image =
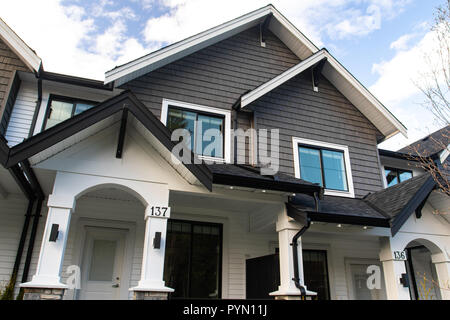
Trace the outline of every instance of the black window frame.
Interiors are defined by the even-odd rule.
[[[98,104],[100,102],[96,101],[71,97],[67,96],[52,94],[50,94],[49,97],[46,108],[45,116],[44,117],[44,121],[42,125],[41,131],[43,131],[47,129],[46,127],[48,119],[51,113],[51,104],[53,100],[58,101],[66,103],[72,103],[72,109],[70,118],[74,117],[75,110],[78,103],[92,104],[92,106],[94,106]]]
[[[395,184],[391,186],[393,186],[413,178],[413,171],[411,170],[398,168],[390,167],[385,166],[384,169],[385,171],[386,187],[389,187],[389,183],[387,179],[387,175],[386,170],[388,170],[392,173],[393,172],[395,172],[397,181],[399,181]],[[403,181],[400,180],[400,173],[405,173],[407,172],[411,174],[411,178],[407,179]]]
[[[319,151],[320,164],[322,183],[322,187],[327,190],[331,190],[333,191],[349,193],[350,192],[350,188],[348,178],[347,165],[345,157],[345,151],[340,149],[331,148],[327,147],[323,147],[301,143],[297,143],[298,163],[300,175],[300,178],[302,178],[301,167],[300,155],[300,151],[299,148],[302,147],[311,149]],[[345,190],[335,189],[331,188],[327,188],[325,185],[324,168],[323,163],[322,150],[325,150],[342,153],[343,157],[344,166],[345,174],[345,178],[347,189]]]
[[[190,279],[190,275],[192,267],[192,251],[193,253],[192,246],[193,240],[194,226],[210,226],[219,228],[219,243],[220,247],[219,250],[219,254],[218,287],[218,295],[217,299],[222,299],[222,290],[223,256],[223,223],[218,223],[206,222],[189,220],[177,219],[173,219],[171,218],[167,220],[169,222],[190,224],[191,228],[190,233],[191,237],[190,241],[189,264],[189,275],[186,276]],[[183,297],[172,297],[170,292],[168,298],[173,300],[180,299],[197,299],[199,298]],[[188,280],[188,292],[192,291],[191,290],[191,284]]]
[[[169,122],[169,113],[172,108],[177,110],[190,112],[196,114],[196,121],[198,121],[198,116],[201,115],[213,117],[215,118],[219,118],[223,120],[222,141],[222,157],[214,157],[206,155],[196,153],[196,146],[197,141],[196,136],[196,130],[194,133],[194,137],[191,137],[191,139],[194,139],[194,144],[192,152],[198,156],[201,157],[215,159],[225,160],[225,133],[226,127],[225,129],[226,122],[225,115],[212,112],[209,112],[201,110],[192,109],[175,105],[176,104],[168,104],[167,108],[167,112],[166,125],[167,126]]]

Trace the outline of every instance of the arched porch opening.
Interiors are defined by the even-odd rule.
[[[427,239],[422,239],[418,238],[411,241],[406,245],[405,250],[407,254],[406,269],[409,281],[409,287],[410,295],[412,300],[441,300],[442,296],[441,292],[442,288],[442,279],[440,279],[434,262],[433,261],[433,256],[443,254],[442,250],[433,242]]]

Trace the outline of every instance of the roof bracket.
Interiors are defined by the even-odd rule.
[[[313,90],[316,92],[318,92],[318,88],[322,73],[322,70],[325,63],[327,59],[325,58],[324,58],[311,68],[312,76]]]
[[[116,154],[116,158],[120,159],[122,158],[123,148],[126,131],[127,122],[128,114],[128,109],[124,107],[121,120],[121,122],[119,135],[117,149]]]
[[[267,15],[265,19],[260,25],[260,38],[261,46],[264,47],[267,45],[265,43],[268,26],[273,15],[272,13],[271,13]]]
[[[430,195],[431,195],[431,191],[419,205],[416,209],[415,212],[416,218],[419,219],[422,217],[422,210]]]

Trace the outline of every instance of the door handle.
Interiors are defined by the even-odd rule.
[[[113,284],[112,287],[114,288],[118,288],[119,286],[118,282],[117,284]]]

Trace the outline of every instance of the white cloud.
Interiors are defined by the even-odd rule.
[[[383,102],[397,117],[408,128],[409,134],[408,139],[397,136],[383,144],[383,148],[397,149],[415,141],[421,137],[439,129],[439,125],[435,122],[432,113],[423,107],[424,97],[417,85],[423,85],[425,79],[424,75],[431,65],[437,62],[440,59],[436,53],[438,48],[439,43],[434,32],[429,31],[414,45],[407,49],[407,44],[413,36],[408,34],[401,37],[390,45],[392,49],[398,49],[392,59],[372,65],[372,72],[378,74],[379,78],[369,89],[375,96],[380,97]]]
[[[418,35],[416,34],[407,34],[403,35],[396,40],[394,41],[390,44],[390,48],[396,50],[404,50],[408,49],[410,41]]]

